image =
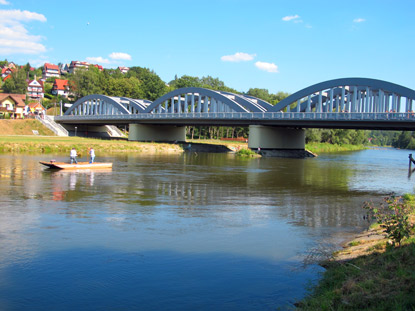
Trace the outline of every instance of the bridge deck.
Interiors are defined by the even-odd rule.
[[[64,124],[121,125],[134,123],[149,124],[163,124],[183,126],[188,125],[245,126],[252,125],[268,125],[286,127],[311,128],[338,128],[363,129],[415,130],[415,113],[346,113],[290,112],[286,113],[280,112],[219,112],[217,113],[150,113],[123,115],[72,115],[55,117],[56,122]]]

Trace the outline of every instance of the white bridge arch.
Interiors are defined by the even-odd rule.
[[[323,113],[340,113],[344,112],[357,113],[414,112],[415,91],[411,89],[392,83],[380,80],[364,78],[343,78],[322,82],[305,88],[291,95],[278,103],[274,106],[267,102],[251,96],[194,87],[177,89],[164,95],[152,102],[148,100],[101,95],[97,94],[85,96],[74,103],[71,108],[66,111],[65,116],[102,116],[129,115],[184,114],[195,113],[199,114],[226,113],[251,113],[284,112]]]
[[[370,113],[399,112],[408,112],[413,111],[413,101],[415,98],[415,91],[406,87],[385,81],[366,78],[344,78],[326,81],[316,84],[303,89],[289,96],[268,110],[270,112],[276,112],[284,109],[295,112],[353,112]],[[405,98],[405,102],[401,101]]]

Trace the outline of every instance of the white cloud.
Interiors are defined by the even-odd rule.
[[[355,23],[359,23],[367,21],[363,18],[357,18],[352,21]]]
[[[32,35],[29,33],[23,24],[23,22],[37,21],[46,22],[47,20],[45,16],[41,14],[33,12],[17,10],[0,10],[0,54],[13,54],[17,53],[26,54],[37,54],[47,51],[44,45],[39,42],[44,38],[42,36]]]
[[[118,60],[130,60],[132,59],[131,55],[130,55],[126,53],[116,52],[114,52],[109,55],[109,56],[111,59]]]
[[[86,61],[90,63],[99,64],[109,64],[110,62],[111,61],[100,56],[98,57],[86,57]]]
[[[273,63],[270,63],[257,61],[255,64],[256,67],[261,70],[274,73],[278,73],[278,66]]]
[[[221,60],[227,62],[234,62],[249,61],[253,60],[256,56],[256,54],[248,54],[246,53],[238,52],[232,55],[226,55],[221,57]]]
[[[287,16],[283,17],[282,20],[284,21],[288,21],[297,20],[301,17],[300,16],[296,14],[297,15]]]
[[[16,10],[0,10],[0,20],[2,24],[9,23],[14,23],[18,21],[24,21],[29,22],[27,21],[35,20],[43,22],[47,21],[46,17],[42,14],[37,13],[35,12]]]
[[[9,5],[10,3],[5,0],[0,0],[0,4],[3,5]]]

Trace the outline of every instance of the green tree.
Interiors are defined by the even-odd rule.
[[[254,88],[250,88],[247,93],[247,95],[249,95],[263,100],[270,103],[272,98],[267,89]]]
[[[7,93],[22,94],[26,93],[27,89],[26,74],[24,70],[22,69],[17,69],[12,72],[11,77],[4,82],[3,87],[4,92]]]
[[[140,79],[140,86],[143,97],[142,99],[147,99],[153,101],[167,92],[167,86],[155,72],[147,68],[137,67],[131,67],[128,73],[127,72],[127,77],[134,77]]]
[[[176,79],[169,82],[169,85],[174,89],[176,89],[188,87],[202,87],[202,84],[199,78],[186,75],[183,76],[179,78],[176,77]]]
[[[75,99],[78,99],[87,95],[96,94],[102,94],[104,85],[103,81],[103,77],[97,67],[92,66],[88,69],[78,69],[71,75],[70,79],[73,83],[70,83],[71,92],[75,93]]]

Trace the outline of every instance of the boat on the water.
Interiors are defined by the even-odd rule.
[[[48,162],[44,161],[40,161],[39,163],[48,167],[52,169],[105,169],[112,168],[112,163],[96,162],[95,163],[83,162],[74,163],[72,164],[64,162],[58,162],[51,160],[53,161]]]

